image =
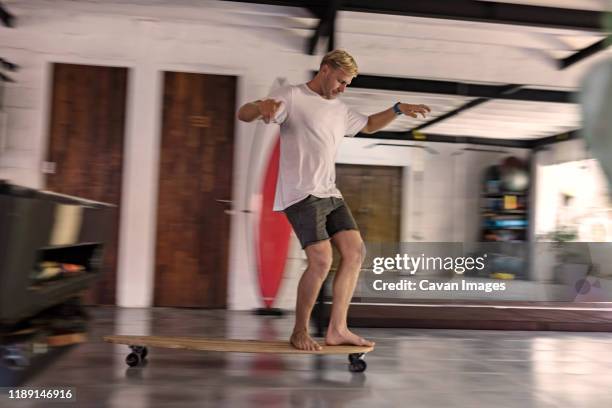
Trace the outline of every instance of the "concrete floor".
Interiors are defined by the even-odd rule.
[[[2,407],[121,407],[134,408],[157,407],[375,407],[495,407],[547,408],[612,407],[612,334],[584,333],[476,331],[398,329],[361,329],[356,331],[377,341],[376,350],[367,356],[368,368],[364,374],[348,373],[346,356],[293,356],[234,354],[162,349],[150,349],[146,367],[128,368],[124,362],[128,347],[103,343],[101,337],[108,334],[145,334],[269,339],[286,338],[291,330],[292,316],[281,318],[256,317],[248,313],[183,309],[136,309],[98,308],[92,310],[90,341],[74,348],[32,379],[26,386],[34,388],[57,386],[73,387],[76,391],[76,402],[55,403],[2,400]]]

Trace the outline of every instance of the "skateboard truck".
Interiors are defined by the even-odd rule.
[[[128,347],[133,351],[128,354],[125,361],[128,366],[133,367],[143,364],[147,360],[145,360],[148,353],[148,349],[145,346],[131,345]]]
[[[365,371],[367,367],[367,364],[365,360],[365,353],[353,353],[348,355],[349,363],[349,371],[359,373]]]

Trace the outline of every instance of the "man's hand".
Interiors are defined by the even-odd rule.
[[[257,106],[263,120],[267,125],[270,121],[274,119],[276,113],[280,107],[282,102],[278,102],[272,99],[268,99],[257,102]]]
[[[427,114],[431,112],[431,109],[426,105],[422,104],[416,105],[412,104],[400,103],[398,108],[406,115],[416,118],[418,117],[418,114],[421,114],[424,119]]]
[[[368,121],[366,125],[361,131],[362,133],[370,134],[378,131],[386,126],[398,117],[394,108],[390,108],[375,114],[373,114],[368,117]],[[403,114],[416,118],[417,118],[420,113],[424,118],[432,111],[427,105],[421,104],[413,104],[399,103],[398,107]]]

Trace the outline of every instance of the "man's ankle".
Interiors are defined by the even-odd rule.
[[[307,328],[299,327],[294,327],[293,332],[293,334],[302,333],[308,333],[308,329]]]
[[[331,325],[331,323],[328,327],[327,332],[340,333],[347,331],[348,331],[348,327],[345,325]]]

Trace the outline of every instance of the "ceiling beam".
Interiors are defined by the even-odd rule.
[[[572,131],[552,136],[532,140],[531,143],[532,144],[531,148],[536,150],[540,150],[545,149],[547,145],[563,142],[565,141],[577,139],[581,137],[580,130],[574,130]]]
[[[15,64],[0,57],[0,66],[10,71],[16,71],[19,67]]]
[[[11,14],[8,11],[2,3],[0,3],[0,21],[2,21],[3,25],[10,28],[14,27],[15,23],[15,17]]]
[[[421,124],[410,130],[413,131],[417,131],[433,125],[440,122],[450,118],[456,116],[465,111],[475,107],[484,103],[492,99],[493,98],[486,98],[483,97],[474,99],[455,109],[445,113],[427,122]],[[498,95],[494,98],[498,98],[501,96],[511,94],[521,89],[521,85],[509,85],[500,87]]]
[[[354,137],[385,140],[406,141],[464,144],[513,148],[521,148],[541,150],[546,148],[547,145],[558,143],[579,138],[580,136],[579,130],[576,130],[544,138],[523,140],[519,139],[506,139],[460,136],[443,135],[433,134],[422,134],[418,132],[399,132],[383,131],[372,134],[367,134],[359,133]],[[382,143],[378,145],[399,146],[403,145],[388,143]]]
[[[350,0],[344,5],[343,10],[352,11],[403,15],[432,18],[531,26],[596,31],[601,31],[605,12],[562,8],[472,0],[413,0],[409,1],[379,0],[375,1],[365,0]]]
[[[0,57],[0,69],[1,69],[5,69],[9,71],[17,71],[19,67],[15,64]],[[3,74],[0,70],[0,81],[5,82],[15,82],[13,79],[8,76]],[[1,102],[1,97],[0,99],[0,104]]]
[[[593,55],[606,49],[610,44],[612,37],[609,36],[596,42],[589,46],[584,48],[569,56],[565,58],[559,60],[559,69],[562,70]]]
[[[468,97],[494,99],[519,100],[541,102],[574,103],[572,92],[542,89],[527,89],[523,88],[512,92],[504,91],[508,85],[489,85],[462,82],[437,80],[406,78],[366,75],[359,75],[351,81],[351,88],[357,88],[438,94],[463,96]],[[512,87],[517,85],[508,86]]]
[[[327,51],[335,50],[335,24],[337,12],[342,0],[330,0],[323,13],[320,8],[316,7],[311,8],[312,12],[318,15],[319,19],[319,23],[308,43],[307,52],[311,55],[315,55],[317,46],[320,39],[327,39]]]
[[[591,31],[602,31],[605,12],[598,11],[574,9],[472,0],[343,0],[338,11],[347,11],[409,16],[442,19],[530,26]],[[313,9],[327,7],[330,1],[322,0],[223,0],[227,1],[239,1],[245,3],[265,4]]]
[[[9,82],[14,83],[15,81],[11,78],[7,76],[0,72],[0,81],[5,82]]]
[[[359,133],[354,137],[387,140],[395,140],[412,141],[463,144],[471,144],[515,148],[532,148],[533,140],[502,139],[462,136],[458,136],[431,134],[422,134],[418,132],[399,132],[381,131],[371,134],[367,134]]]

